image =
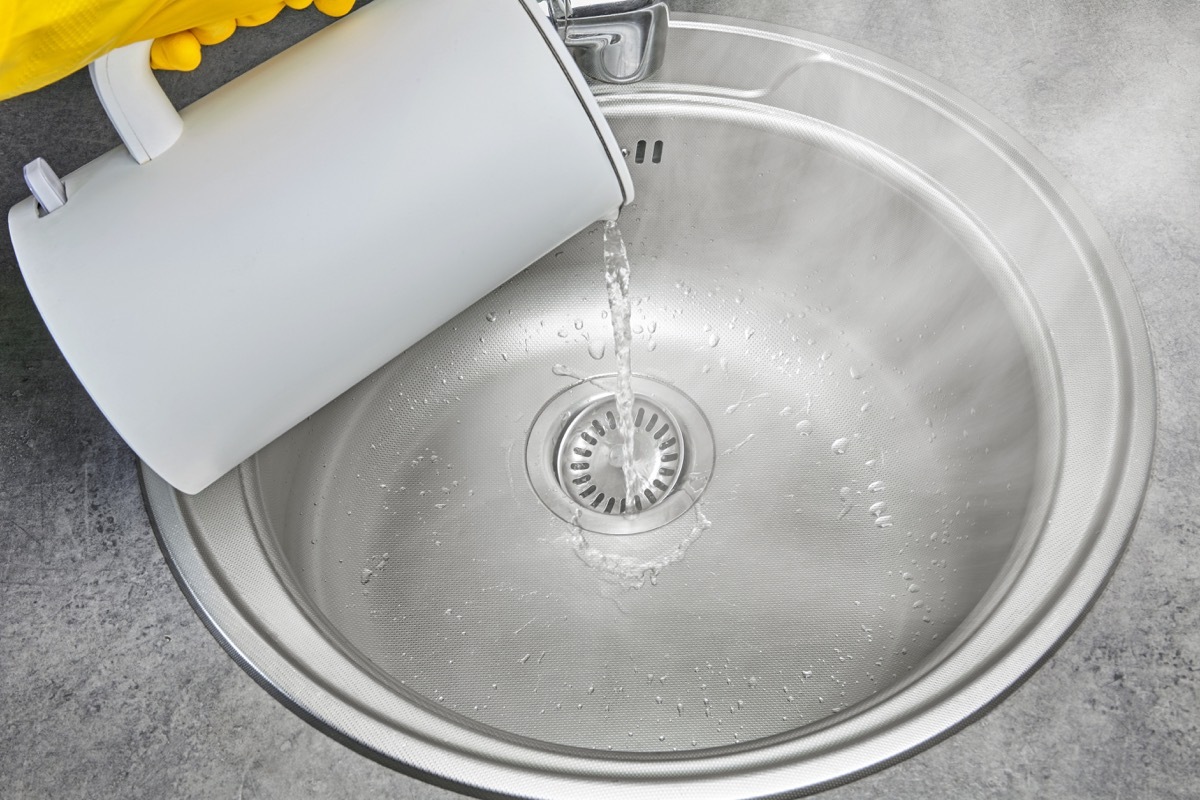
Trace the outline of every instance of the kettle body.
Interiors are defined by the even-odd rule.
[[[452,3],[377,3],[365,6],[182,110],[180,130],[152,158],[118,147],[63,179],[66,203],[49,213],[32,197],[14,206],[8,219],[14,247],[28,287],[53,337],[94,401],[140,458],[181,492],[197,492],[508,278],[599,218],[611,218],[633,198],[629,175],[616,143],[571,56],[532,0],[456,0]]]

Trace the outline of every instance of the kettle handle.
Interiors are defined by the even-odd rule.
[[[183,130],[183,121],[153,74],[150,64],[150,40],[121,47],[99,58],[90,65],[89,70],[94,88],[110,120],[132,156],[140,165],[164,153],[176,142]]]

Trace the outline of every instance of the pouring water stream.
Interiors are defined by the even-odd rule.
[[[615,220],[606,221],[603,239],[604,249],[605,278],[612,322],[615,350],[618,367],[618,385],[616,396],[618,431],[621,441],[620,463],[624,474],[626,492],[622,508],[628,513],[635,512],[635,499],[644,480],[637,472],[635,463],[633,410],[634,396],[632,385],[631,350],[631,307],[629,293],[630,266],[622,236]]]

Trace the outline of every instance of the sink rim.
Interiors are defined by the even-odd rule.
[[[1152,356],[1140,305],[1121,260],[1096,221],[1064,179],[1024,140],[969,100],[906,67],[856,47],[817,36],[774,26],[695,15],[674,15],[673,26],[731,25],[740,33],[754,29],[816,47],[863,69],[868,67],[972,118],[1012,149],[1033,178],[1042,178],[1070,212],[1070,219],[1097,253],[1096,260],[1110,280],[1108,290],[1125,351],[1123,399],[1131,408],[1123,461],[1114,455],[1113,463],[1121,464],[1109,510],[1072,576],[1042,616],[1031,619],[1029,632],[970,683],[899,726],[860,739],[836,717],[829,730],[841,729],[853,743],[835,747],[814,758],[744,775],[745,758],[706,758],[708,776],[694,775],[685,784],[667,760],[649,754],[620,758],[626,776],[638,770],[647,778],[687,787],[692,796],[721,796],[734,791],[762,795],[801,790],[812,791],[882,767],[953,733],[997,704],[1066,639],[1106,584],[1132,531],[1149,476],[1155,429],[1155,394]],[[167,561],[193,607],[233,658],[283,703],[328,734],[381,762],[431,781],[469,792],[539,793],[559,796],[595,791],[607,770],[580,764],[575,774],[537,775],[504,764],[500,751],[489,764],[454,761],[464,753],[436,758],[442,746],[428,738],[420,744],[436,752],[413,755],[418,746],[393,748],[391,755],[375,750],[360,736],[381,722],[377,714],[363,709],[321,707],[334,695],[314,682],[309,696],[295,690],[298,666],[274,651],[270,636],[229,599],[232,587],[206,566],[213,553],[192,540],[178,496],[144,465],[141,472],[146,503]],[[361,714],[358,740],[327,719],[344,714]],[[220,482],[239,491],[250,467],[245,465]],[[608,789],[636,794],[639,785],[631,783]],[[424,737],[412,727],[413,745]],[[264,552],[248,554],[266,560]],[[403,751],[409,762],[395,757]]]

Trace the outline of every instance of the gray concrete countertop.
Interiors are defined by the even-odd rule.
[[[1181,798],[1200,797],[1200,701],[1200,584],[1196,548],[1200,503],[1200,275],[1200,2],[1178,0],[697,0],[672,7],[763,19],[849,41],[911,65],[975,99],[1028,138],[1074,185],[1105,227],[1130,269],[1145,309],[1157,361],[1160,421],[1154,471],[1139,525],[1114,579],[1076,632],[1046,664],[994,711],[954,736],[896,766],[823,795],[830,798]],[[133,456],[92,404],[61,357],[28,296],[5,234],[0,245],[0,798],[154,798],[451,797],[450,793],[395,773],[333,742],[284,709],[236,666],[204,629],[175,585],[153,538],[139,492]],[[64,175],[118,144],[82,72],[40,92],[0,104],[0,207],[26,197],[20,166],[42,155]],[[324,23],[319,14],[295,11],[209,51],[200,71],[163,78],[176,103],[186,103]]]

